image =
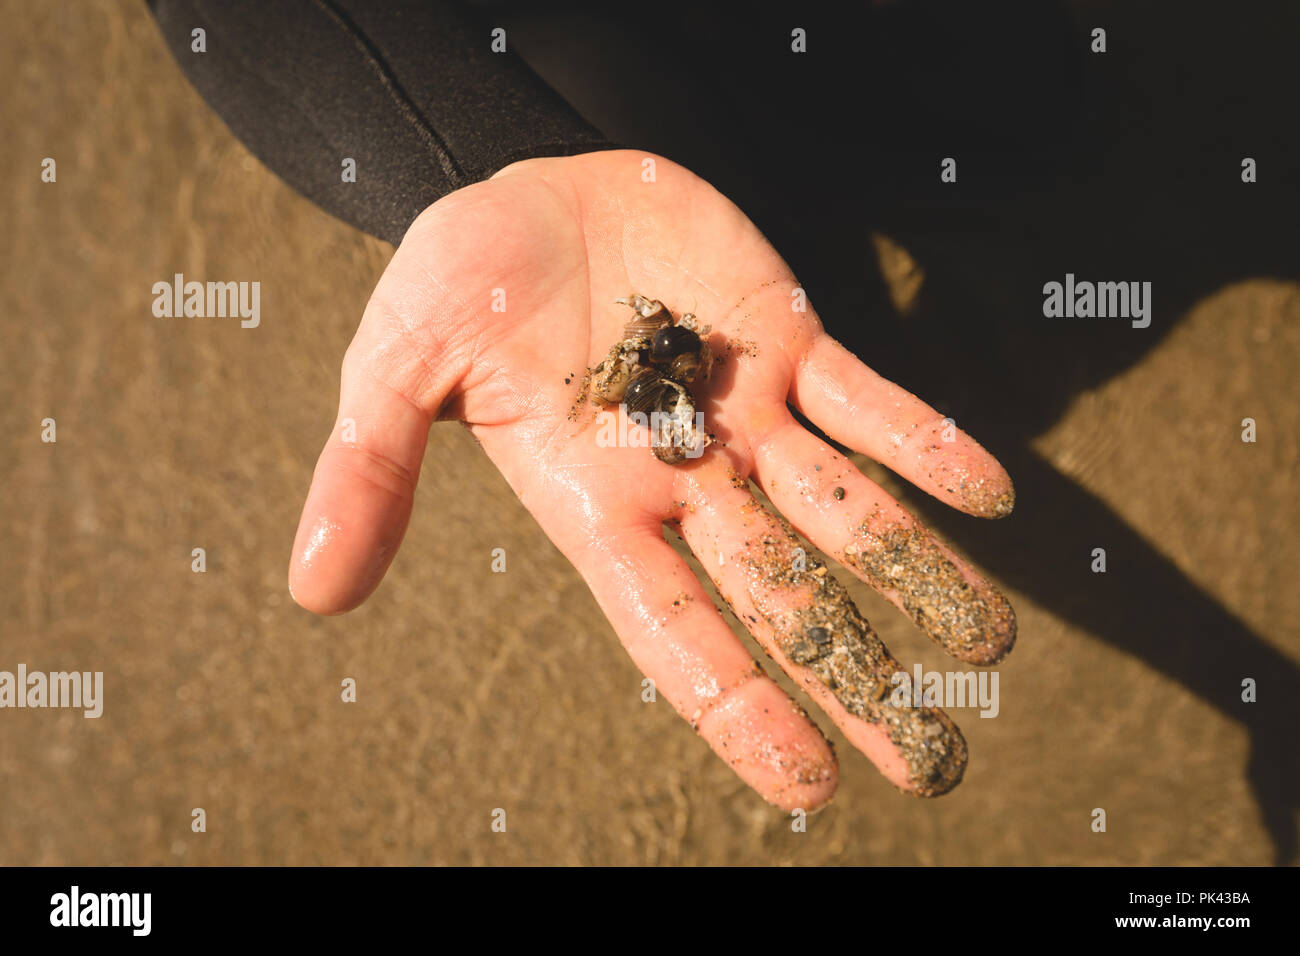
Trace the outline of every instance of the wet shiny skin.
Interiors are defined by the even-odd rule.
[[[611,152],[521,163],[432,205],[413,225],[376,290],[344,361],[338,423],[321,457],[302,517],[290,570],[291,591],[303,607],[334,614],[359,604],[377,587],[405,532],[429,424],[437,418],[463,420],[548,535],[579,570],[637,664],[745,781],[777,806],[813,809],[828,801],[837,783],[835,756],[814,724],[753,662],[691,572],[661,536],[664,521],[679,527],[725,595],[745,591],[749,604],[762,604],[761,584],[735,577],[752,542],[735,536],[756,503],[745,486],[751,475],[799,531],[827,553],[839,554],[866,508],[909,523],[910,516],[837,454],[794,422],[788,400],[837,440],[873,455],[919,486],[972,515],[995,516],[1012,491],[1001,467],[969,437],[923,445],[941,420],[931,408],[873,373],[823,332],[814,312],[792,309],[798,282],[778,255],[736,207],[689,171],[657,157],[655,182],[642,181],[644,153]],[[643,448],[599,447],[590,410],[574,407],[582,376],[619,336],[627,311],[613,302],[637,291],[710,324],[718,364],[697,402],[718,441],[700,460],[673,467],[655,461]],[[825,711],[895,784],[908,789],[905,757],[874,728],[810,686]],[[843,500],[809,488],[808,473],[832,468]],[[769,648],[782,637],[756,627],[755,636]],[[958,561],[962,576],[975,582],[979,575]]]

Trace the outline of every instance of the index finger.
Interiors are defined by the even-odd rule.
[[[747,653],[685,561],[672,548],[657,529],[637,528],[624,532],[606,534],[600,542],[587,541],[568,554],[637,666],[734,772],[767,801],[787,811],[818,809],[830,800],[839,779],[834,751],[811,719]]]

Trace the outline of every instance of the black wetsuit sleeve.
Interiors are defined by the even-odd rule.
[[[569,155],[614,147],[512,52],[492,52],[493,25],[449,0],[147,0],[169,49],[200,94],[250,150],[290,185],[330,213],[375,236],[396,244],[418,212],[446,193],[489,176],[513,161],[541,156]],[[355,161],[355,182],[343,181],[347,159]],[[203,29],[204,52],[195,52],[194,30]]]

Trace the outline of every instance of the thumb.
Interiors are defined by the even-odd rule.
[[[436,278],[436,244],[413,226],[381,278],[343,363],[336,424],[318,460],[294,541],[289,570],[289,592],[302,607],[320,614],[339,614],[361,604],[378,586],[398,550],[408,523],[430,426],[449,395],[466,375],[472,350],[456,344],[470,324],[467,311]]]

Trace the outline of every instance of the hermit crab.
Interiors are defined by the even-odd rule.
[[[624,337],[592,371],[591,388],[594,399],[607,404],[624,403],[630,419],[649,426],[652,450],[660,461],[675,465],[700,456],[712,438],[703,430],[702,415],[697,413],[690,387],[706,383],[713,366],[713,353],[706,339],[711,327],[701,327],[692,313],[684,313],[677,322],[663,303],[634,293],[615,301],[632,309],[635,316],[624,328]]]

